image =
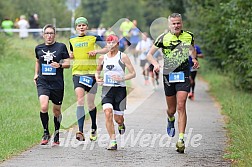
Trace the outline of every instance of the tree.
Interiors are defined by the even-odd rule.
[[[7,15],[9,17],[13,20],[20,17],[20,15],[24,15],[28,18],[31,14],[36,13],[40,16],[39,17],[40,26],[42,26],[49,23],[53,23],[53,19],[55,18],[56,19],[57,27],[70,27],[71,23],[71,12],[67,10],[67,8],[65,4],[65,1],[59,0],[50,1],[48,0],[21,0],[23,1],[17,0],[10,0],[6,1],[0,1],[1,10],[0,12],[0,16],[3,17]]]
[[[0,17],[1,21],[6,17],[7,17],[14,21],[16,17],[20,17],[16,14],[17,8],[17,4],[13,2],[15,1],[12,0],[8,0],[10,1],[0,1],[0,9],[1,7],[0,13]]]
[[[250,41],[252,37],[250,28],[252,25],[252,13],[250,12],[252,7],[252,1],[234,0],[205,0],[203,1],[195,0],[188,1],[186,12],[188,16],[188,22],[191,28],[198,38],[201,45],[205,53],[205,55],[209,55],[208,59],[214,66],[214,68],[218,68],[232,77],[236,86],[242,89],[252,90],[252,73],[251,71],[252,67],[252,63],[251,52],[252,46]]]
[[[101,19],[103,14],[107,9],[107,1],[105,0],[97,0],[93,1],[87,0],[83,0],[81,4],[81,7],[77,9],[76,15],[77,17],[82,16],[87,18],[89,22],[89,27],[90,27],[98,28],[101,23]]]
[[[184,5],[184,0],[171,0],[167,1],[165,4],[164,2],[165,6],[166,7],[173,13],[179,13],[183,16],[181,17],[184,17],[185,10]]]
[[[138,22],[138,26],[141,29],[145,27],[145,21],[143,13],[144,13],[143,5],[141,1],[139,1],[139,3],[134,2],[136,1],[126,1],[109,0],[107,3],[108,8],[103,14],[101,22],[102,21],[106,27],[110,27],[114,25],[116,22],[122,18],[128,18],[131,20],[132,20],[136,19]]]
[[[151,25],[154,20],[159,18],[162,17],[166,17],[166,19],[171,12],[167,7],[169,2],[170,1],[159,1],[145,0],[143,1],[144,15],[145,20],[146,18],[146,23],[148,27]]]

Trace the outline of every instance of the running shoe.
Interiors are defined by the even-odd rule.
[[[172,121],[169,120],[169,117],[168,119],[167,132],[170,137],[174,137],[175,133],[175,129],[174,125],[175,119]]]
[[[80,141],[85,141],[85,138],[82,132],[77,132],[76,135],[76,139]]]
[[[125,129],[126,129],[124,122],[123,124],[118,126],[118,130],[121,135],[123,135],[125,133]]]
[[[107,150],[117,150],[117,145],[116,141],[112,141],[111,143],[110,141],[109,147],[108,145]]]
[[[58,133],[56,134],[55,135],[53,140],[53,144],[51,145],[55,146],[60,144],[59,139],[59,133]]]
[[[184,153],[185,147],[184,140],[183,139],[178,139],[180,140],[176,143],[176,147],[177,149],[175,150],[179,153]]]
[[[44,145],[48,144],[48,143],[50,139],[50,134],[45,133],[42,137],[41,143],[39,144]]]
[[[91,129],[90,138],[91,141],[96,141],[97,139],[97,130],[95,129]]]

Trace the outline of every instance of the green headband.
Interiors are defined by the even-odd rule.
[[[87,19],[83,17],[80,17],[76,19],[75,22],[75,26],[77,26],[77,25],[82,23],[88,25],[88,23]]]

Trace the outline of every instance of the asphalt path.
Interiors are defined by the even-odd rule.
[[[0,167],[15,167],[30,166],[43,167],[47,166],[58,167],[62,166],[66,167],[75,166],[102,167],[109,166],[132,167],[130,166],[147,167],[160,166],[164,167],[173,166],[192,166],[196,167],[207,166],[211,167],[216,166],[231,166],[230,162],[226,161],[221,157],[224,155],[227,144],[226,132],[224,128],[224,117],[220,114],[220,110],[217,104],[208,93],[208,87],[207,83],[198,78],[196,82],[196,96],[194,101],[187,100],[187,111],[188,121],[185,136],[186,149],[184,154],[180,154],[175,151],[175,146],[178,134],[173,138],[168,137],[166,130],[167,122],[165,97],[162,82],[160,78],[160,84],[156,90],[153,90],[152,86],[145,86],[139,65],[134,65],[138,76],[132,80],[132,84],[128,98],[128,105],[125,115],[126,133],[120,137],[116,127],[118,150],[114,151],[105,150],[108,144],[108,137],[105,125],[104,112],[99,112],[97,119],[98,121],[98,140],[94,142],[89,141],[90,120],[85,121],[85,135],[87,140],[84,142],[78,142],[75,138],[75,134],[77,130],[76,126],[69,129],[61,129],[60,134],[61,146],[51,146],[51,144],[44,146],[37,145],[25,151],[19,155],[13,157],[1,163]],[[177,119],[176,121],[176,131],[177,129]],[[66,119],[63,114],[63,119]]]

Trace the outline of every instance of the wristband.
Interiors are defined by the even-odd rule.
[[[62,64],[58,64],[61,66],[58,68],[62,68]]]

